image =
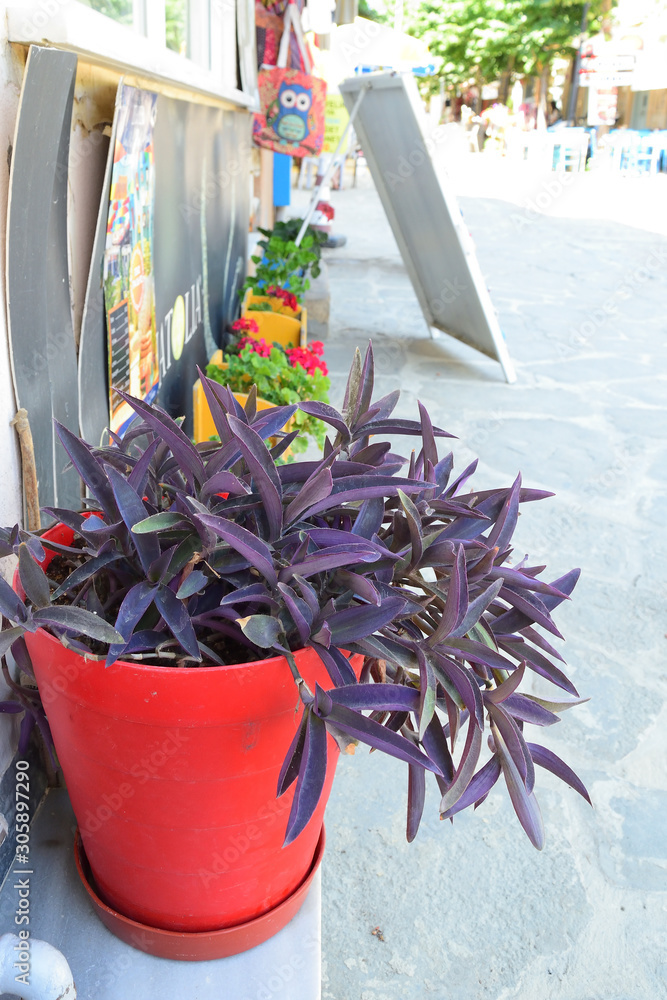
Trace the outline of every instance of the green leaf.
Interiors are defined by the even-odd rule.
[[[136,523],[132,528],[132,532],[136,534],[150,534],[171,528],[188,521],[183,515],[171,512],[161,512]]]
[[[236,619],[244,635],[253,643],[261,648],[270,648],[274,646],[283,632],[281,624],[277,619],[266,615],[258,614]]]

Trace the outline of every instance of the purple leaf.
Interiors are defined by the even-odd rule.
[[[510,493],[488,538],[488,547],[497,547],[502,553],[510,542],[518,520],[519,502],[521,487],[521,477],[519,473],[512,487]]]
[[[371,404],[374,382],[374,360],[372,347],[372,343],[369,341],[360,377],[356,403],[350,420],[350,424],[353,428],[358,420],[366,414]]]
[[[124,597],[118,612],[115,626],[123,641],[111,643],[106,660],[106,666],[111,665],[122,653],[133,632],[134,628],[139,622],[152,603],[156,592],[156,587],[144,581],[131,587]]]
[[[147,513],[145,505],[141,498],[122,475],[111,467],[107,467],[107,473],[123,522],[131,530],[134,525],[146,519]],[[160,556],[160,548],[158,540],[152,534],[142,535],[133,533],[132,537],[144,571],[148,572],[149,566]]]
[[[333,646],[326,648],[312,639],[309,644],[315,650],[325,666],[333,684],[338,688],[348,685],[356,685],[358,680],[349,661],[337,647]]]
[[[246,559],[264,576],[271,587],[275,587],[278,581],[270,548],[260,539],[250,531],[224,518],[213,515],[197,515],[197,519],[226,542]]]
[[[416,650],[419,663],[420,677],[419,708],[419,739],[422,740],[425,730],[430,724],[434,716],[436,703],[436,691],[437,687],[435,675],[431,664],[418,645]]]
[[[509,678],[499,685],[497,688],[484,691],[483,697],[485,701],[491,702],[495,704],[500,704],[511,695],[512,695],[521,683],[525,673],[525,663],[521,663],[521,665],[511,674]]]
[[[498,758],[494,755],[472,778],[466,790],[454,805],[441,815],[441,819],[447,819],[473,804],[478,805],[483,801],[497,782],[501,772],[501,768]]]
[[[227,493],[231,496],[243,496],[247,494],[248,490],[240,480],[232,473],[226,470],[217,473],[209,478],[202,488],[200,496],[203,502],[218,494]]]
[[[350,440],[350,432],[346,423],[342,415],[333,407],[325,403],[313,401],[299,403],[299,408],[304,412],[320,419],[334,427],[339,432],[343,444],[347,444]]]
[[[303,600],[298,597],[292,588],[283,583],[279,582],[278,589],[282,595],[289,613],[293,621],[299,635],[300,642],[302,647],[306,645],[310,636],[310,628],[312,621],[312,615],[309,622],[304,615],[304,610],[309,611],[308,607]]]
[[[406,571],[407,573],[416,566],[421,558],[423,550],[423,537],[421,523],[421,518],[419,512],[412,501],[403,491],[399,489],[398,496],[405,514],[407,520],[412,550],[411,559]]]
[[[453,780],[454,772],[454,765],[443,728],[437,715],[433,716],[422,737],[421,742],[429,758],[437,764],[447,785]]]
[[[25,629],[21,626],[16,626],[0,631],[0,657],[4,656],[8,649],[19,639],[23,636]]]
[[[326,778],[327,756],[327,736],[325,723],[312,712],[306,709],[307,717],[305,736],[296,789],[287,825],[284,846],[291,844],[303,830],[312,816],[318,804]]]
[[[563,599],[567,596],[558,591],[551,585],[524,574],[514,569],[504,566],[492,567],[488,574],[489,578],[493,580],[504,580],[505,583],[517,590],[524,589],[546,595],[552,596]]]
[[[21,582],[27,597],[36,609],[48,606],[51,602],[49,582],[43,569],[34,559],[28,547],[25,542],[20,542],[18,554],[18,563]]]
[[[409,764],[408,790],[407,821],[406,837],[408,842],[412,842],[417,834],[423,812],[425,797],[425,773],[424,768]]]
[[[583,783],[572,769],[556,755],[551,751],[539,745],[528,742],[527,746],[534,763],[550,771],[570,786],[592,805],[589,794]]]
[[[128,480],[129,485],[141,496],[145,493],[150,470],[150,464],[161,443],[155,438],[148,445],[129,475]]]
[[[399,598],[389,598],[379,607],[368,605],[349,608],[327,616],[327,622],[331,631],[333,643],[339,647],[345,647],[350,643],[372,634],[387,625],[397,617],[405,606],[405,602]]]
[[[230,441],[232,436],[227,421],[228,410],[221,400],[222,396],[219,392],[220,386],[212,379],[210,379],[197,367],[201,385],[210,410],[212,419],[218,435],[222,444],[226,444]]]
[[[420,421],[395,418],[378,418],[365,423],[361,429],[356,432],[353,438],[369,435],[409,435],[420,436],[422,429]],[[433,427],[433,433],[435,437],[443,437],[452,438],[456,436],[437,427]]]
[[[438,453],[430,417],[426,409],[419,401],[418,405],[420,416],[421,430],[423,446],[423,452],[425,461],[430,461],[434,468],[438,466]]]
[[[528,624],[536,623],[559,638],[563,638],[561,634],[553,622],[542,599],[536,595],[526,592],[522,594],[504,584],[498,595],[510,604],[527,619]],[[502,633],[507,632],[507,619],[505,613],[496,619],[493,624],[494,631]]]
[[[282,487],[273,461],[261,437],[252,429],[233,416],[229,416],[229,425],[239,444],[247,465],[252,475],[254,484],[262,498],[264,511],[269,526],[269,540],[275,540],[281,533],[283,521],[282,499]]]
[[[305,741],[308,713],[304,712],[296,732],[285,757],[279,774],[277,790],[277,797],[281,796],[290,786],[297,779],[301,762]]]
[[[381,597],[377,590],[371,581],[363,576],[348,570],[341,568],[337,572],[337,578],[345,588],[349,589],[357,596],[371,604],[378,606],[381,604]]]
[[[119,519],[119,513],[111,487],[103,467],[95,457],[89,445],[84,442],[56,420],[54,420],[54,426],[64,448],[71,460],[77,472],[92,494],[99,502],[110,521],[115,522]]]
[[[428,645],[433,646],[442,641],[462,622],[468,609],[468,584],[466,570],[465,552],[463,546],[459,545],[456,554],[456,558],[452,570],[444,609],[436,631],[428,639]]]
[[[118,395],[122,398],[138,413],[157,435],[162,440],[167,444],[185,474],[190,486],[193,487],[195,480],[201,485],[206,481],[206,476],[202,460],[197,450],[176,422],[163,411],[158,408],[117,389]]]
[[[430,760],[409,740],[372,720],[342,705],[334,704],[328,719],[337,727],[360,741],[372,747],[411,764],[417,764],[429,770],[439,773],[438,765]]]
[[[524,830],[535,847],[540,851],[544,845],[544,831],[542,819],[538,804],[533,794],[528,793],[515,764],[496,725],[492,719],[491,727],[495,745],[514,810]]]
[[[101,642],[110,643],[117,642],[121,637],[114,627],[98,616],[82,608],[66,605],[51,605],[33,612],[33,621],[40,625],[48,625],[65,629],[79,635],[83,634]]]
[[[352,542],[351,537],[346,545],[332,546],[307,556],[303,560],[294,562],[280,571],[279,577],[282,582],[288,582],[296,572],[304,578],[343,566],[353,566],[365,562],[377,562],[378,554],[375,548],[360,540]]]
[[[561,721],[560,717],[524,695],[518,694],[513,694],[504,701],[504,709],[514,718],[526,723],[541,726],[549,726]]]
[[[471,714],[476,720],[479,727],[483,729],[484,721],[484,715],[482,699],[477,683],[472,679],[468,670],[448,657],[436,653],[433,657],[433,666],[437,674],[446,687],[451,684],[454,689],[454,694],[458,693],[463,703]]]
[[[242,603],[251,602],[269,603],[273,605],[278,609],[278,605],[271,596],[265,585],[261,583],[257,583],[235,590],[224,596],[220,602],[220,606],[235,606]]]
[[[453,638],[464,637],[478,622],[491,603],[495,600],[503,584],[501,580],[498,580],[493,583],[481,594],[470,603],[466,612],[461,622],[450,634]]]
[[[479,460],[476,459],[468,465],[460,475],[445,492],[445,497],[448,498],[455,496],[460,487],[473,475],[477,468]],[[460,501],[462,498],[458,497]]]
[[[168,587],[160,585],[155,594],[154,603],[171,632],[187,653],[197,661],[201,661],[201,655],[190,617],[184,605]]]
[[[376,535],[382,526],[382,521],[384,517],[384,502],[382,497],[375,497],[370,500],[364,500],[355,519],[352,529],[353,534],[358,535],[362,538],[371,538]]]
[[[284,517],[285,523],[289,524],[298,519],[303,512],[317,502],[329,496],[333,488],[333,481],[330,469],[322,468],[307,480],[295,498],[286,509]]]
[[[473,776],[480,755],[482,743],[482,733],[476,722],[475,717],[471,715],[469,722],[466,741],[459,764],[451,784],[443,796],[440,805],[440,812],[441,816],[457,803],[467,788]]]
[[[406,686],[401,684],[379,683],[361,683],[333,690],[329,692],[333,702],[360,711],[406,711],[417,712],[419,707],[419,693],[416,688]]]
[[[487,708],[490,719],[503,738],[504,743],[526,787],[528,794],[532,793],[534,787],[535,775],[532,759],[526,745],[524,737],[516,723],[503,707],[488,703]]]
[[[525,660],[530,668],[562,689],[567,691],[575,697],[578,697],[578,691],[564,673],[544,656],[525,643],[515,637],[503,637],[499,642],[500,647],[518,659]]]
[[[54,591],[51,600],[55,601],[70,590],[86,581],[100,569],[117,561],[123,557],[122,553],[115,551],[109,551],[88,560],[74,570],[58,588]]]

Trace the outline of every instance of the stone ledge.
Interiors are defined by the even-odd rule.
[[[321,903],[320,874],[318,870],[305,903],[290,923],[273,938],[242,954],[214,961],[188,962],[156,958],[135,949],[113,936],[98,919],[75,870],[73,851],[75,820],[65,788],[50,791],[30,827],[30,934],[53,945],[64,954],[72,970],[79,1000],[128,1000],[131,996],[147,1000],[163,1000],[168,997],[184,1000],[270,1000],[274,997],[292,1000],[321,1000]],[[13,930],[17,897],[13,867],[0,893],[0,927]],[[20,1000],[15,996],[3,993],[3,1000]]]

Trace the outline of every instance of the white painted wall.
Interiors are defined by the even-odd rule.
[[[9,353],[5,288],[6,258],[6,228],[9,174],[9,161],[13,144],[15,123],[23,69],[23,65],[7,43],[6,28],[3,18],[0,22],[0,525],[15,524],[21,517],[20,459],[16,436],[10,423],[16,412],[15,400],[11,377]],[[1,566],[6,576],[8,572],[7,566]]]

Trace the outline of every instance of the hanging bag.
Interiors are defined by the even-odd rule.
[[[325,117],[326,83],[322,80],[311,75],[311,64],[305,45],[298,6],[290,0],[285,11],[283,32],[276,66],[262,68],[259,73],[259,90],[261,111],[255,114],[253,122],[253,137],[256,144],[274,151],[296,157],[318,156],[323,145]],[[296,39],[304,71],[286,68],[292,29]]]

